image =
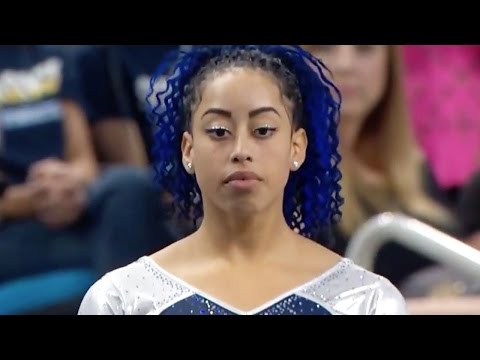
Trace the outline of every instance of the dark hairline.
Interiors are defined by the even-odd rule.
[[[231,64],[231,66],[219,69],[215,69],[207,74],[205,78],[198,84],[198,88],[194,90],[198,91],[199,96],[196,104],[191,105],[195,107],[188,110],[190,115],[185,122],[186,126],[184,130],[192,134],[193,115],[197,110],[202,101],[202,95],[206,86],[204,82],[213,81],[215,77],[221,75],[226,72],[236,69],[245,69],[255,71],[259,71],[268,76],[275,82],[279,90],[281,101],[285,108],[288,119],[292,127],[292,133],[301,127],[301,123],[300,119],[295,119],[294,108],[295,105],[293,101],[288,98],[285,94],[285,90],[283,87],[282,81],[270,70],[255,66],[248,63],[244,64]],[[191,78],[190,83],[191,84],[197,74]]]

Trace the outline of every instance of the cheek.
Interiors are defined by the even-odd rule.
[[[366,91],[366,95],[370,104],[373,106],[379,103],[382,98],[386,90],[387,84],[387,69],[381,66],[370,72],[369,79],[365,87]]]
[[[213,179],[214,179],[220,176],[222,169],[225,163],[224,152],[220,149],[211,141],[199,138],[199,139],[194,142],[194,148],[193,146],[194,156],[195,174],[198,183],[201,189],[214,183]]]
[[[364,91],[366,96],[366,100],[373,106],[377,104],[382,98],[386,90],[388,79],[388,58],[386,52],[379,52],[369,59],[365,59],[363,66],[363,76],[362,78]]]
[[[291,141],[290,137],[286,138],[282,139],[278,139],[267,146],[266,145],[260,155],[261,157],[262,166],[268,173],[267,175],[270,182],[280,185],[285,185],[291,170]]]

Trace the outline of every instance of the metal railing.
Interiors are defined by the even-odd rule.
[[[387,242],[394,241],[441,264],[456,270],[474,279],[480,279],[480,252],[457,239],[446,234],[416,219],[401,214],[389,213],[383,213],[370,219],[357,230],[350,240],[345,255],[359,265],[369,270],[373,269],[375,258],[381,247]]]

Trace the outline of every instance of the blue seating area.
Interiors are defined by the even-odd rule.
[[[54,271],[38,275],[17,279],[0,285],[0,315],[12,315],[41,313],[43,310],[74,299],[79,298],[85,293],[94,281],[94,275],[87,267],[60,271]]]

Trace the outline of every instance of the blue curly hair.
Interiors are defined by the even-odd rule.
[[[152,152],[156,177],[163,190],[173,195],[174,201],[171,210],[176,214],[194,221],[194,227],[203,214],[201,193],[195,178],[185,171],[182,160],[181,143],[184,130],[189,132],[192,109],[199,100],[200,86],[207,76],[216,71],[233,67],[246,67],[262,69],[276,77],[283,93],[293,104],[293,126],[306,129],[309,142],[305,161],[299,170],[291,173],[285,189],[283,210],[285,218],[290,227],[306,237],[318,240],[319,235],[338,221],[341,214],[340,210],[343,200],[340,195],[340,174],[337,130],[340,105],[340,92],[324,74],[326,68],[322,62],[300,47],[292,45],[216,45],[202,46],[198,45],[187,51],[178,51],[164,59],[150,80],[150,92],[147,97],[148,116],[156,130]],[[158,79],[169,72],[165,87],[158,89]]]

